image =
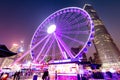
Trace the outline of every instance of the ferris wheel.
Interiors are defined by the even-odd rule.
[[[44,61],[44,60],[49,58],[53,60],[59,60],[63,59],[76,58],[81,56],[81,54],[85,52],[87,47],[87,45],[88,47],[90,42],[93,37],[94,31],[93,23],[88,13],[84,10],[80,8],[76,7],[69,7],[58,10],[49,16],[39,25],[34,34],[31,41],[31,52],[31,56],[35,61],[39,61],[40,62]],[[34,49],[32,49],[33,48],[34,46]]]

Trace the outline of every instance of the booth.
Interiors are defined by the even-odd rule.
[[[80,61],[76,60],[78,61],[74,60],[68,59],[66,60],[59,60],[51,62],[49,64],[48,71],[49,69],[50,80],[78,80],[77,76],[78,78],[78,76],[76,75],[81,74],[83,73],[83,65],[78,63],[80,63]]]

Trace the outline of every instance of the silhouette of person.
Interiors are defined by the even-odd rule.
[[[15,72],[13,79],[14,80],[20,80],[20,72]]]
[[[2,72],[0,76],[0,80],[1,80],[4,73]]]
[[[55,71],[55,80],[57,80],[57,71]]]
[[[16,80],[20,80],[20,72],[21,71],[17,72],[17,75]]]
[[[13,76],[13,80],[16,80],[17,74],[17,72],[15,72],[15,74]]]
[[[48,69],[46,69],[43,74],[42,79],[45,80],[49,80],[49,74]]]

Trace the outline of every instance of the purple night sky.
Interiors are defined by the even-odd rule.
[[[119,48],[120,46],[120,36],[119,38],[120,32],[120,26],[119,28],[120,22],[120,9],[119,11],[120,4],[119,6],[120,1],[118,0],[115,1],[111,0],[0,0],[0,44],[4,44],[9,48],[11,47],[13,43],[20,43],[21,40],[23,40],[25,44],[26,47],[28,47],[30,43],[32,37],[35,31],[42,21],[51,14],[56,11],[63,8],[68,7],[80,7],[82,8],[86,2],[87,3],[92,4],[94,8],[97,12],[100,17],[104,23],[108,31],[111,35],[114,41]],[[91,54],[92,52],[93,49],[90,49],[90,52]]]

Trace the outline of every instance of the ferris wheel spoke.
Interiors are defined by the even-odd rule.
[[[67,55],[62,53],[64,52],[63,51],[57,38],[56,34],[54,34],[56,41],[61,52],[63,57],[66,59],[67,59]]]
[[[39,35],[39,32],[44,33],[42,32],[46,32],[46,30],[44,29],[40,29],[42,30],[38,30],[40,31],[36,33],[37,34],[38,33]]]
[[[69,24],[72,24],[76,22],[77,20],[77,22],[83,20],[81,19],[85,18],[80,15],[78,15],[72,18],[69,18],[69,20],[65,20],[63,21],[68,21]],[[66,24],[64,25],[63,26],[63,27],[67,25]],[[81,17],[80,19],[78,18]]]
[[[74,13],[68,13],[63,16],[65,17],[60,16],[62,17],[60,21],[59,19],[59,22],[63,21],[62,22],[64,21],[64,24],[61,24],[65,26],[67,22],[68,19],[71,18],[72,15],[73,17]]]
[[[88,23],[88,21],[80,22],[79,21],[76,23],[71,23],[71,25],[79,25],[79,27],[83,27],[88,26],[89,21]]]
[[[41,49],[38,55],[35,60],[36,61],[37,61],[40,55],[43,51],[49,40],[51,36],[51,34],[47,39],[45,43]]]
[[[58,17],[58,15],[55,19],[55,23],[57,23],[57,25],[62,25],[60,24],[63,20],[61,21],[60,19],[63,19],[67,14],[63,15]],[[64,21],[65,23],[64,24],[67,22],[65,21]],[[62,17],[63,18],[61,18],[61,17]]]
[[[77,23],[71,22],[71,24],[70,22],[71,26],[75,26],[73,27],[69,27],[68,29],[68,25],[64,26],[62,25],[63,28],[60,30],[70,30],[80,27],[78,28],[83,27],[87,27],[88,25],[88,21],[86,21],[81,23]],[[79,22],[79,21],[78,20],[78,22]]]
[[[42,56],[44,57],[40,60],[39,64],[40,63],[44,60],[48,53],[54,41],[54,39],[53,39],[48,48],[44,55],[46,56]]]
[[[89,24],[85,24],[89,21],[80,22],[82,21],[77,21],[71,24],[72,25],[79,25],[80,27],[84,27],[88,25]]]
[[[46,33],[41,33],[43,34],[37,35],[33,38],[36,39],[40,39],[38,38],[42,39],[40,38],[46,35]]]
[[[89,30],[85,30],[87,31],[69,31],[64,32],[62,31],[58,33],[67,34],[84,34],[88,35],[89,34]]]
[[[64,20],[69,13],[66,13],[62,19]]]
[[[53,61],[55,58],[55,53],[56,55],[55,50],[55,44],[53,44],[52,51]]]
[[[88,25],[88,21],[83,22],[81,23],[80,21],[76,20],[76,22],[74,22],[68,23],[72,26],[70,28],[69,25],[64,24],[66,25],[62,25],[63,28],[59,30],[72,30],[76,28],[87,27]],[[69,27],[69,28],[68,29],[68,27]]]
[[[80,14],[74,13],[76,12],[72,12],[68,14],[71,14],[67,16],[62,20],[68,21],[70,24],[72,20],[73,21],[78,18],[83,16]]]
[[[55,23],[58,24],[59,17],[57,15],[54,20]]]
[[[55,44],[56,46],[55,41],[56,43],[55,39],[55,37],[54,40],[54,41],[51,48],[52,54],[51,55],[53,60],[55,60],[55,54],[56,56],[55,49],[56,51]],[[53,36],[54,37],[54,34]]]
[[[59,21],[60,23],[67,14],[61,14],[63,15],[59,16],[60,17]]]
[[[84,27],[89,26],[87,25],[83,23],[84,24],[76,24],[72,26],[71,24],[71,27],[68,28],[67,26],[64,28],[59,30],[62,30],[60,31],[65,30],[71,30]]]
[[[57,34],[68,39],[76,42],[82,45],[86,44],[82,41],[74,39],[70,37],[63,34]]]
[[[55,21],[58,25],[59,24],[61,16],[57,16],[55,19]],[[62,16],[64,17],[63,18],[65,18],[66,15],[69,15],[67,14],[66,14]]]
[[[78,21],[80,17],[82,20],[82,15],[78,14],[80,15],[73,16],[71,19],[67,20],[70,22],[68,23],[74,22],[75,19],[78,19]]]
[[[82,19],[88,16],[84,16],[80,14],[79,14],[77,15],[75,16],[77,17],[73,17],[70,22],[73,22],[75,19],[79,20],[83,20]]]
[[[89,22],[86,20],[84,22],[80,22],[83,20],[79,20],[75,19],[74,22],[70,22],[70,24],[74,26],[78,25],[78,27],[84,27],[86,24],[87,23]]]
[[[71,24],[66,20],[62,20],[62,23],[61,26],[63,30],[67,25],[68,27],[68,24]]]
[[[63,15],[59,16],[60,18],[59,22],[60,20],[60,22],[64,20],[62,19],[68,14],[62,14]]]
[[[66,15],[66,17],[61,20],[63,20],[67,21],[68,20],[75,14],[73,13],[68,13],[68,15]]]
[[[74,57],[70,50],[69,50],[64,42],[65,41],[63,41],[57,36],[56,36],[59,42],[63,47],[67,53],[71,58],[75,58]]]
[[[46,36],[40,41],[29,50],[22,55],[21,57],[16,60],[15,60],[13,64],[19,61],[29,53],[31,52],[29,51],[31,51],[37,47],[42,41],[46,39],[49,35]]]
[[[34,39],[35,39],[34,37],[32,45],[34,48],[33,44],[36,44],[35,48],[37,46],[45,40],[49,35],[47,35],[40,40],[36,42]]]

